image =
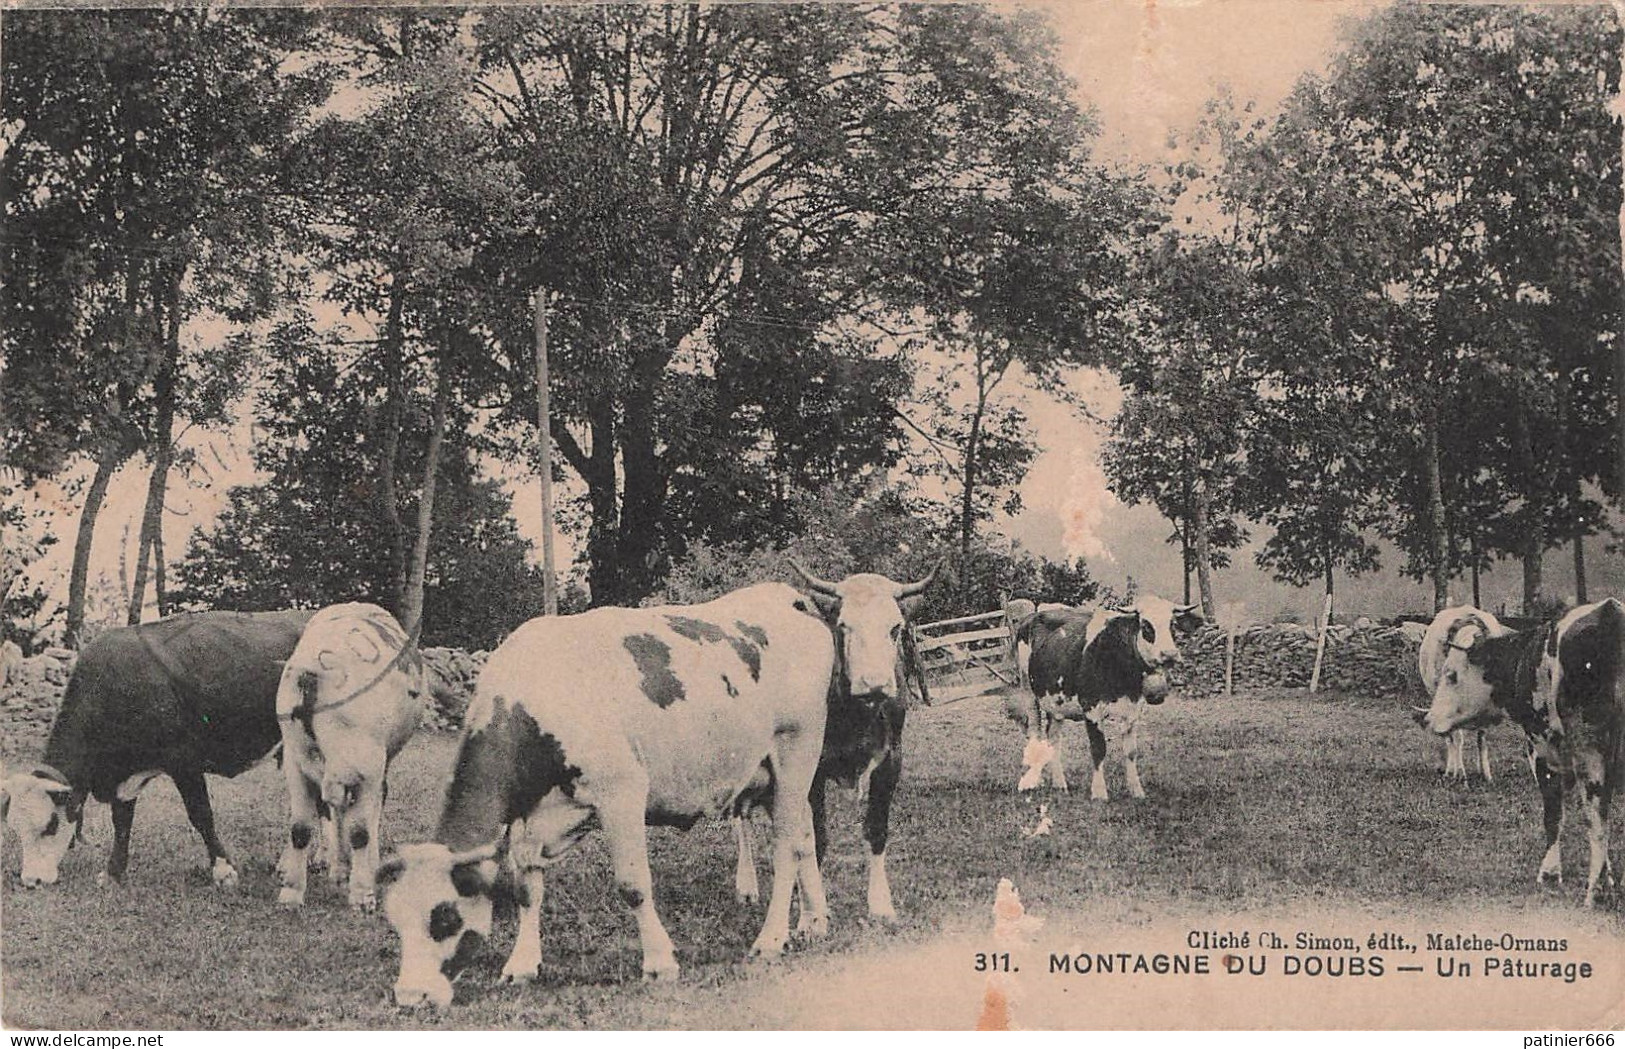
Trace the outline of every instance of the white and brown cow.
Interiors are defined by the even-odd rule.
[[[596,610],[575,616],[535,618],[521,627],[492,654],[479,679],[434,842],[406,847],[379,871],[387,882],[384,908],[401,941],[401,966],[394,994],[400,1004],[450,1004],[453,989],[441,967],[454,964],[468,932],[489,933],[491,914],[490,892],[504,847],[515,872],[521,913],[518,939],[502,973],[509,979],[534,979],[541,960],[540,923],[544,869],[598,825],[606,835],[618,895],[637,917],[646,977],[673,977],[679,972],[674,947],[655,909],[645,823],[684,827],[731,810],[742,793],[761,788],[764,761],[772,776],[773,885],[765,923],[750,953],[777,956],[788,941],[791,891],[799,876],[811,935],[827,931],[827,908],[816,862],[808,797],[822,744],[834,650],[831,634],[807,599],[785,584],[761,584],[694,606]]]
[[[1418,670],[1422,685],[1431,699],[1446,671],[1447,658],[1453,649],[1469,647],[1477,636],[1495,636],[1506,633],[1507,629],[1490,613],[1468,606],[1460,606],[1440,611],[1429,626],[1418,649]],[[1502,719],[1501,710],[1492,707],[1477,721],[1452,730],[1446,738],[1445,778],[1466,782],[1465,746],[1470,731],[1476,739],[1479,771],[1486,781],[1494,780],[1486,733],[1488,728]]]
[[[823,748],[809,795],[819,863],[827,851],[826,796],[829,782],[856,789],[865,811],[863,834],[869,848],[867,908],[870,917],[889,921],[897,918],[886,867],[891,805],[902,773],[902,741],[911,685],[919,691],[922,701],[929,704],[929,695],[909,624],[911,613],[940,570],[940,564],[920,580],[903,584],[876,573],[856,573],[837,583],[820,578],[792,559],[790,565],[804,580],[835,636],[837,657],[828,699],[828,718]],[[748,828],[741,818],[737,823],[736,893],[743,899],[754,899],[756,882]]]
[[[282,881],[279,902],[297,907],[305,902],[309,852],[317,818],[325,817],[330,876],[336,884],[348,880],[349,905],[369,911],[375,906],[374,876],[379,864],[380,830],[389,762],[410,738],[422,714],[424,690],[423,663],[416,646],[391,614],[374,604],[350,603],[327,607],[313,616],[283,671],[276,707],[283,740],[283,767],[289,791],[290,813],[289,840],[278,867]],[[355,854],[352,864],[345,864],[346,848]]]
[[[1018,644],[1028,649],[1027,677],[1032,693],[1007,709],[1010,715],[1025,726],[1029,752],[1044,755],[1054,786],[1068,790],[1059,727],[1061,720],[1084,721],[1090,742],[1092,764],[1091,797],[1100,801],[1109,797],[1103,769],[1109,736],[1121,739],[1128,790],[1135,799],[1145,796],[1138,769],[1138,723],[1146,704],[1160,704],[1170,690],[1163,670],[1182,661],[1173,631],[1176,621],[1202,621],[1194,605],[1176,605],[1153,595],[1145,595],[1131,607],[1099,610],[1043,607],[1016,628]],[[1042,741],[1048,749],[1034,751],[1033,741]]]
[[[1578,783],[1587,820],[1590,854],[1585,904],[1592,905],[1599,890],[1613,886],[1613,870],[1609,855],[1609,807],[1625,769],[1625,606],[1614,598],[1573,609],[1556,622],[1527,632],[1481,630],[1468,636],[1455,629],[1424,724],[1440,735],[1481,718],[1492,708],[1499,708],[1524,730],[1533,754],[1536,778],[1541,791],[1547,847],[1537,872],[1537,881],[1562,881],[1560,841],[1565,790]],[[1473,613],[1477,610],[1449,609],[1434,620]]]

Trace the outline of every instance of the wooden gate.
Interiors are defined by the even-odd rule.
[[[1016,685],[1018,676],[1014,640],[1006,613],[998,611],[917,625],[913,629],[916,645],[934,698],[949,702]]]

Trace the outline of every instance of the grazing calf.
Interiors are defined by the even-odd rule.
[[[1418,670],[1425,691],[1432,698],[1445,671],[1446,658],[1453,647],[1470,645],[1473,638],[1479,634],[1498,635],[1507,631],[1492,614],[1468,606],[1460,606],[1441,611],[1429,626],[1418,649]],[[1447,738],[1444,777],[1466,782],[1465,747],[1469,732],[1475,733],[1480,774],[1487,781],[1494,780],[1486,735],[1487,728],[1503,719],[1500,710],[1492,707],[1481,719],[1451,731]]]
[[[106,631],[87,644],[78,658],[48,740],[42,767],[4,778],[6,819],[22,840],[22,883],[29,887],[57,882],[60,862],[79,831],[87,796],[111,804],[115,842],[102,881],[121,881],[127,866],[136,799],[145,785],[160,774],[171,777],[206,848],[214,882],[227,888],[237,884],[237,873],[217,835],[204,774],[236,776],[266,756],[278,742],[275,698],[282,670],[311,614],[308,610],[264,613],[202,612]]]
[[[902,739],[911,682],[919,689],[923,701],[929,704],[929,695],[909,624],[910,615],[937,574],[937,567],[919,581],[901,584],[876,573],[856,573],[837,584],[818,578],[793,559],[790,565],[802,576],[835,634],[837,657],[828,700],[828,719],[823,746],[810,797],[818,860],[821,864],[827,849],[826,800],[828,782],[855,788],[865,809],[864,837],[870,848],[866,907],[871,917],[888,921],[897,918],[886,868],[890,809],[902,771]],[[741,817],[735,825],[739,849],[735,889],[742,900],[755,898],[755,873],[747,829]]]
[[[503,972],[505,979],[534,979],[541,960],[540,924],[544,869],[599,825],[605,833],[618,895],[637,918],[646,977],[673,977],[679,972],[672,942],[656,912],[645,823],[689,827],[704,817],[727,814],[748,789],[770,789],[773,815],[773,894],[752,955],[779,955],[788,940],[791,890],[799,876],[811,934],[827,931],[827,910],[816,861],[808,800],[823,737],[834,650],[831,635],[806,598],[784,584],[762,584],[695,606],[596,610],[575,616],[537,618],[525,624],[493,653],[480,676],[434,842],[406,847],[379,872],[396,883],[386,891],[385,910],[402,943],[396,1002],[450,1004],[453,990],[442,966],[456,966],[467,932],[489,933],[492,889],[504,843],[517,876],[521,913],[518,939]]]
[[[1170,690],[1162,670],[1182,661],[1172,630],[1176,620],[1202,620],[1194,605],[1176,605],[1148,594],[1131,607],[1099,611],[1045,607],[1017,627],[1018,645],[1026,644],[1030,653],[1027,671],[1032,697],[1008,711],[1024,725],[1029,742],[1042,739],[1049,745],[1047,764],[1055,787],[1068,790],[1059,730],[1061,720],[1083,720],[1090,740],[1092,765],[1091,797],[1100,801],[1109,797],[1103,769],[1109,735],[1121,738],[1128,788],[1133,798],[1145,797],[1137,766],[1138,747],[1137,724],[1146,704],[1160,704]]]
[[[291,802],[289,840],[279,865],[282,881],[279,902],[297,907],[305,902],[309,848],[318,816],[327,816],[330,875],[336,884],[346,878],[345,849],[358,855],[348,871],[350,905],[369,912],[375,907],[375,878],[388,764],[410,738],[421,715],[424,694],[423,663],[417,649],[393,616],[374,604],[354,603],[331,606],[314,615],[283,672],[276,705],[283,741],[283,766]]]
[[[1573,609],[1555,623],[1524,633],[1490,630],[1488,621],[1480,618],[1481,629],[1470,633],[1446,622],[1451,641],[1424,724],[1441,735],[1483,717],[1491,708],[1499,708],[1524,730],[1533,754],[1536,778],[1542,795],[1547,848],[1537,871],[1537,881],[1561,881],[1561,836],[1564,792],[1578,781],[1587,819],[1590,855],[1585,903],[1593,906],[1598,890],[1613,886],[1613,873],[1609,855],[1609,807],[1625,769],[1625,605],[1610,599]],[[1474,609],[1449,609],[1436,617],[1435,625],[1442,619],[1483,617]]]

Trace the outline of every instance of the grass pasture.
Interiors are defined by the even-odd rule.
[[[777,965],[742,964],[763,912],[732,901],[733,835],[722,822],[649,833],[657,899],[685,972],[676,984],[641,984],[636,933],[610,882],[607,855],[597,835],[551,870],[545,899],[543,976],[535,986],[497,984],[514,928],[501,920],[447,1015],[397,1010],[388,998],[399,954],[384,918],[349,913],[340,891],[318,877],[302,912],[277,908],[275,862],[287,820],[279,771],[266,765],[234,781],[210,780],[218,819],[243,879],[235,894],[213,889],[200,847],[167,780],[150,787],[138,809],[129,877],[119,889],[95,885],[112,836],[106,807],[91,806],[86,843],[70,852],[57,888],[30,892],[17,887],[15,842],[6,842],[2,890],[4,1023],[11,1028],[329,1028],[960,1027],[975,1024],[984,978],[971,972],[972,951],[993,949],[991,903],[1000,877],[1014,880],[1029,911],[1046,919],[1037,942],[1052,949],[1183,950],[1188,929],[1275,928],[1356,933],[1383,928],[1534,931],[1609,951],[1592,986],[1475,985],[1473,996],[1413,992],[1398,1005],[1352,983],[1294,987],[1302,1013],[1268,983],[1240,995],[1219,977],[1191,980],[1069,984],[1036,976],[1016,1018],[1032,1026],[1337,1026],[1340,1009],[1379,1009],[1363,1022],[1380,1026],[1538,1026],[1523,1008],[1585,1009],[1599,992],[1613,1008],[1572,1027],[1624,1022],[1620,910],[1580,911],[1585,845],[1578,818],[1566,833],[1566,888],[1542,893],[1532,883],[1541,848],[1539,802],[1515,732],[1503,726],[1492,734],[1498,780],[1464,787],[1441,783],[1431,743],[1396,702],[1298,692],[1201,701],[1174,697],[1143,724],[1141,769],[1150,798],[1089,801],[1085,733],[1069,729],[1070,797],[1044,791],[1055,826],[1049,839],[1025,839],[1034,804],[1015,795],[1021,742],[994,696],[912,711],[889,864],[901,924],[888,930],[864,924],[865,852],[852,793],[831,792],[832,851],[824,867],[835,925],[828,941],[798,946]],[[386,841],[421,840],[430,831],[455,739],[427,733],[411,743],[393,772]],[[1107,770],[1114,794],[1124,791],[1115,749]],[[757,825],[763,887],[767,887],[765,824]],[[1398,977],[1373,982],[1392,1000]]]

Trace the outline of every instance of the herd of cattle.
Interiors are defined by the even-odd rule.
[[[692,607],[610,608],[526,622],[493,653],[476,684],[434,839],[379,858],[388,765],[416,728],[424,700],[424,666],[413,639],[387,611],[364,603],[276,613],[201,612],[102,633],[81,652],[39,766],[0,777],[3,818],[22,842],[22,885],[53,884],[91,797],[111,805],[115,840],[103,880],[124,876],[137,795],[153,777],[169,775],[206,847],[215,882],[233,886],[238,876],[216,833],[204,774],[236,776],[280,747],[291,818],[279,869],[283,905],[303,905],[311,849],[324,845],[334,881],[347,880],[350,905],[371,911],[384,884],[384,910],[402,944],[396,1001],[447,1006],[470,933],[489,934],[497,887],[517,900],[520,930],[503,978],[533,980],[540,966],[543,870],[595,828],[604,830],[617,892],[636,918],[646,977],[676,976],[675,950],[655,908],[645,828],[729,816],[737,826],[736,894],[753,901],[758,892],[747,817],[758,808],[771,815],[772,875],[765,921],[750,953],[775,956],[789,941],[792,897],[799,895],[798,934],[821,937],[830,922],[820,869],[826,845],[825,796],[829,781],[859,790],[870,852],[867,908],[874,918],[895,918],[885,862],[890,808],[901,773],[902,733],[911,690],[930,702],[908,619],[936,573],[905,585],[868,572],[830,583],[792,562],[806,589],[765,582]],[[1417,664],[1433,702],[1419,720],[1458,742],[1465,733],[1482,728],[1506,715],[1524,730],[1544,805],[1547,846],[1538,879],[1559,879],[1564,790],[1579,785],[1591,846],[1586,905],[1614,881],[1608,854],[1608,805],[1625,769],[1625,606],[1612,599],[1580,607],[1540,629],[1520,634],[1473,607],[1441,611],[1424,635]],[[1059,724],[1083,720],[1091,746],[1093,798],[1107,796],[1102,768],[1109,738],[1119,739],[1130,793],[1142,798],[1136,725],[1145,707],[1168,693],[1167,669],[1180,661],[1175,627],[1201,621],[1194,608],[1144,596],[1133,607],[1093,610],[1015,601],[1008,611],[1025,683],[1008,710],[1027,730],[1025,789],[1048,771],[1055,788],[1067,789]]]

